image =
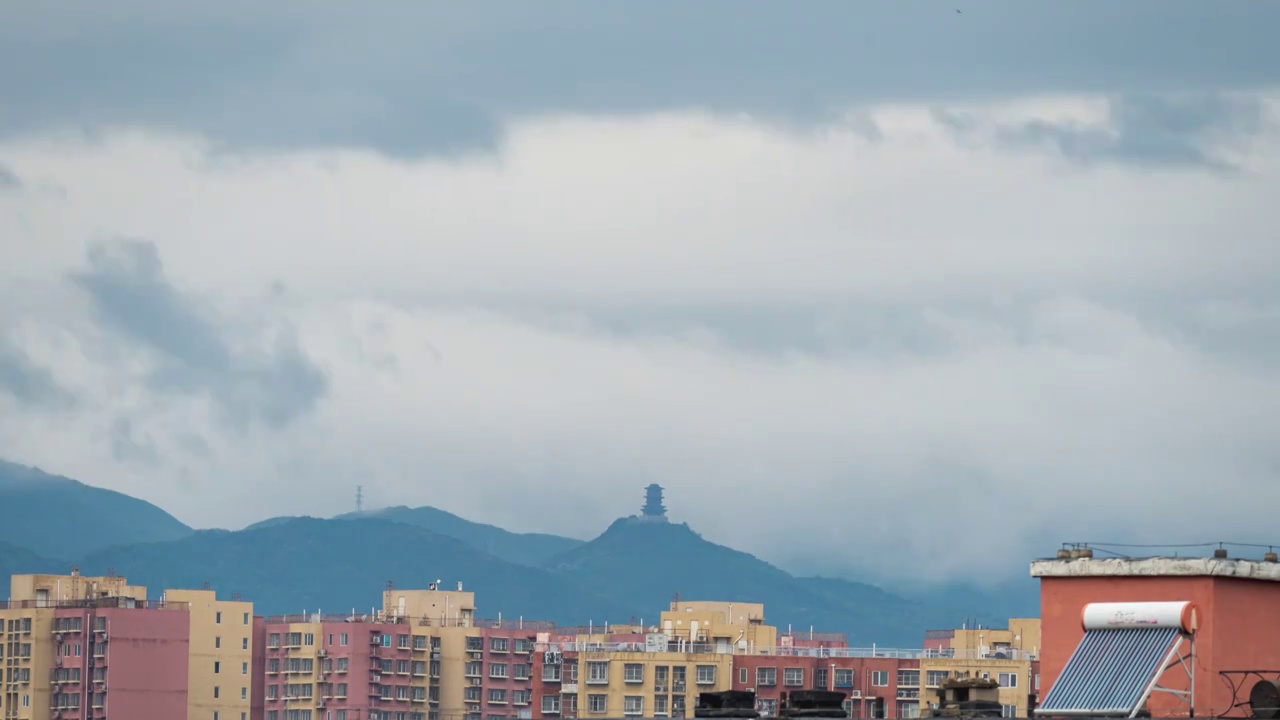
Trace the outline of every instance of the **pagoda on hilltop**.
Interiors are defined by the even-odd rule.
[[[645,488],[645,501],[640,518],[645,521],[654,522],[668,522],[663,497],[663,487],[653,482]]]

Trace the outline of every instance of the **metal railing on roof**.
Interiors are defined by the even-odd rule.
[[[784,657],[844,658],[937,659],[980,660],[1036,660],[1039,656],[1035,652],[1012,649],[999,651],[985,650],[858,647],[802,647],[784,646],[764,648],[750,647],[745,652],[739,651],[732,645],[720,645],[708,643],[685,643],[671,642],[656,651],[689,654],[747,654]],[[643,642],[553,642],[536,644],[536,650],[584,653],[641,653],[654,650]]]
[[[142,609],[188,611],[191,603],[183,601],[141,600],[125,597],[105,597],[79,600],[14,600],[0,601],[0,609]]]

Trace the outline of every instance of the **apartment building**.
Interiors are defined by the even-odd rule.
[[[128,585],[123,577],[83,577],[75,570],[68,576],[24,575],[11,577],[10,600],[0,604],[0,630],[4,634],[0,652],[3,674],[0,714],[5,720],[105,718],[110,711],[112,717],[185,717],[187,710],[187,681],[190,628],[186,603],[146,600],[146,588]]]
[[[373,615],[325,616],[317,615],[267,617],[262,628],[265,636],[263,717],[267,720],[427,720],[435,693],[439,666],[429,659],[434,650],[429,634],[418,633],[406,622],[385,622]]]
[[[538,632],[550,629],[551,623],[513,619],[481,619],[476,617],[474,593],[463,590],[460,582],[455,590],[445,590],[434,582],[425,589],[388,589],[384,591],[382,615],[384,619],[407,624],[415,633],[430,636],[433,649],[432,666],[437,676],[432,711],[435,715],[428,720],[499,720],[507,718],[532,718],[535,700],[533,655]]]
[[[189,625],[189,651],[187,692],[188,704],[186,716],[188,720],[251,720],[252,710],[254,645],[253,603],[239,600],[218,600],[215,591],[209,589],[193,590],[167,589],[163,596],[165,602],[183,603],[187,606]]]
[[[776,714],[784,693],[804,689],[834,690],[847,693],[846,707],[851,718],[920,717],[920,661],[910,653],[852,648],[797,649],[781,647],[764,654],[734,656],[732,689],[755,692],[757,699],[757,709],[765,716]]]

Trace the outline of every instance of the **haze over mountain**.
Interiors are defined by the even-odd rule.
[[[925,628],[977,616],[994,625],[1005,619],[985,611],[992,604],[972,595],[956,601],[947,595],[926,593],[909,599],[854,580],[796,577],[751,555],[707,541],[686,525],[627,517],[616,520],[599,536],[587,542],[553,536],[525,536],[471,521],[435,508],[393,508],[330,518],[278,517],[238,530],[185,531],[173,539],[112,544],[116,528],[92,524],[95,509],[69,503],[64,522],[79,523],[77,533],[92,551],[65,555],[58,561],[19,546],[0,546],[0,570],[7,572],[65,572],[73,561],[85,574],[120,573],[158,594],[164,587],[211,587],[252,600],[258,613],[290,613],[308,610],[358,611],[378,604],[385,583],[418,588],[432,581],[457,582],[476,592],[481,614],[551,620],[568,625],[655,618],[677,593],[684,598],[764,602],[768,621],[786,628],[847,632],[851,643],[915,646]],[[0,506],[19,507],[31,495],[30,482],[49,482],[48,492],[71,487],[82,493],[93,488],[37,473],[24,483],[0,485]],[[137,512],[133,538],[174,531],[171,517],[143,502],[122,498],[149,512]],[[1028,602],[1019,614],[1035,614],[1039,608]]]
[[[38,469],[0,460],[0,508],[5,508],[4,519],[0,524],[0,540],[24,547],[46,557],[73,558],[114,545],[174,540],[189,535],[192,529],[155,505],[124,494],[84,484],[76,480],[46,473]]]

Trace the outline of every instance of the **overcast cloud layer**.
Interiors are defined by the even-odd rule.
[[[1280,10],[1267,3],[998,4],[843,3],[785,15],[774,6],[555,4],[460,10],[457,3],[427,5],[409,15],[223,6],[215,13],[131,0],[119,16],[50,3],[5,13],[0,54],[23,53],[33,72],[0,75],[0,456],[148,498],[195,525],[238,527],[271,515],[348,511],[360,483],[370,504],[429,504],[506,527],[589,537],[640,505],[644,483],[667,485],[670,513],[712,538],[797,569],[901,577],[1026,574],[1025,560],[1065,541],[1275,541],[1272,516],[1280,394],[1280,262],[1275,198],[1280,197],[1280,64],[1262,28],[1276,28]]]

